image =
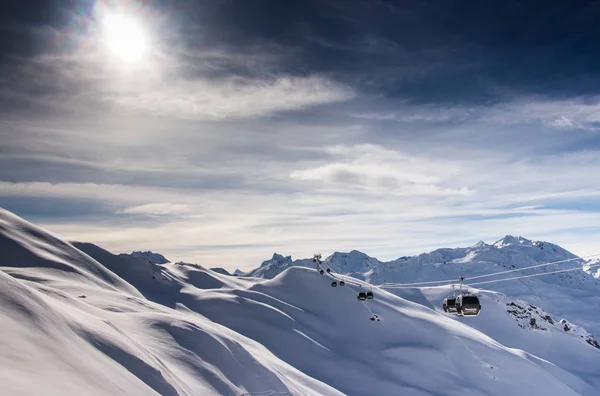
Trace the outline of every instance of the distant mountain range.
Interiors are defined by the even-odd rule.
[[[600,304],[600,281],[597,267],[590,270],[586,266],[589,262],[553,243],[542,241],[534,241],[523,237],[507,236],[489,245],[481,241],[471,247],[457,248],[442,248],[415,256],[406,256],[390,261],[384,262],[355,250],[347,253],[335,252],[324,260],[335,272],[368,282],[374,285],[393,283],[403,284],[447,280],[438,284],[457,283],[461,276],[466,278],[465,284],[470,284],[469,278],[548,263],[565,260],[569,261],[500,276],[493,276],[480,279],[476,281],[492,281],[522,275],[538,274],[572,268],[581,268],[581,271],[576,271],[482,285],[483,288],[501,292],[512,297],[545,307],[555,315],[563,317],[577,317],[584,326],[596,334],[600,334],[600,316],[597,309]],[[271,279],[291,267],[316,267],[311,258],[294,260],[289,256],[283,256],[277,253],[270,259],[265,261],[257,268],[248,272],[243,276]]]

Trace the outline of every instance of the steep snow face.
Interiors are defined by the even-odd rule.
[[[184,286],[183,282],[173,276],[161,266],[149,260],[144,256],[134,256],[127,254],[123,254],[115,255],[93,244],[74,242],[74,246],[99,262],[138,290],[144,297],[148,299],[170,307],[175,307],[179,290]],[[161,284],[160,288],[156,288],[156,284]]]
[[[78,244],[136,284],[150,299],[144,298],[135,288],[75,247],[3,211],[0,220],[0,319],[0,379],[4,395],[230,395],[254,394],[309,395],[342,395],[338,391],[308,376],[279,359],[263,346],[178,304],[171,307],[155,303],[149,300],[160,301],[165,294],[171,294],[170,301],[178,300],[182,288],[194,289],[200,295],[204,292],[189,284],[181,274],[196,272],[233,279],[201,268],[177,271],[161,268],[162,277],[152,275],[157,265],[126,255],[113,255],[91,244]]]
[[[596,267],[591,267],[591,265],[596,265],[600,264],[600,258],[595,258],[597,259],[592,259],[587,262],[584,266],[584,271],[592,276],[597,279],[600,279],[600,268]]]
[[[0,344],[0,356],[6,358],[0,371],[4,395],[171,395],[312,394],[340,394],[333,389],[305,375],[278,359],[263,346],[205,318],[185,310],[178,311],[161,307],[146,300],[96,288],[83,287],[76,283],[71,284],[71,291],[77,291],[78,296],[38,284],[19,281],[0,271],[0,316],[2,320],[2,337],[11,341]]]
[[[64,283],[66,277],[76,279],[84,283],[117,291],[122,291],[136,296],[140,296],[136,289],[102,265],[69,243],[26,221],[5,210],[0,208],[0,269],[16,278],[29,279],[60,285]]]
[[[600,389],[600,378],[598,371],[600,360],[600,348],[594,336],[581,327],[571,324],[567,318],[554,317],[542,308],[522,300],[514,299],[501,293],[482,290],[474,290],[482,303],[482,311],[478,317],[462,318],[455,315],[443,314],[447,317],[468,325],[490,336],[508,347],[521,349],[552,363],[547,369],[551,371],[555,365],[564,371],[555,374],[579,393],[592,395]],[[441,299],[453,293],[450,287],[433,287],[431,288],[409,288],[395,291],[398,295],[431,307],[442,314]]]
[[[145,259],[155,264],[165,264],[169,262],[170,261],[163,256],[163,255],[149,251],[135,251],[130,254],[133,258],[138,258]]]

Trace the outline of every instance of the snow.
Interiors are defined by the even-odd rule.
[[[444,248],[410,257],[404,257],[388,262],[382,262],[363,253],[355,251],[348,253],[335,253],[324,260],[337,272],[378,285],[386,283],[409,283],[434,281],[457,282],[462,275],[469,284],[469,278],[563,260],[576,260],[513,273],[506,276],[537,274],[570,268],[582,267],[582,271],[578,271],[482,285],[487,289],[501,292],[514,298],[544,307],[555,317],[566,317],[596,334],[600,334],[600,319],[596,307],[600,305],[600,280],[597,276],[597,268],[585,270],[586,261],[552,243],[507,235],[493,244],[478,243],[473,246],[465,248]],[[296,260],[282,268],[272,267],[269,274],[270,279],[291,266],[306,266],[307,260]],[[501,275],[476,280],[472,282],[503,279]],[[262,275],[250,272],[254,276]]]
[[[594,337],[584,329],[570,323],[565,319],[553,317],[542,308],[517,299],[511,298],[501,293],[474,289],[482,304],[482,311],[478,317],[460,318],[455,315],[445,314],[445,316],[469,325],[508,347],[523,350],[547,362],[552,371],[579,393],[589,395],[597,394],[600,387],[600,377],[597,372],[600,365],[600,351]],[[397,290],[396,294],[407,299],[428,305],[439,312],[443,313],[439,301],[453,292],[450,287],[432,287],[430,288],[414,288]],[[565,324],[569,325],[569,330],[565,332]],[[533,317],[535,324],[530,323]]]
[[[296,266],[315,267],[311,260],[313,259],[297,260],[293,263],[291,256],[284,256],[274,253],[272,258],[263,262],[258,268],[243,275],[250,277],[255,277],[267,279],[272,279],[286,269],[292,266]]]
[[[135,251],[130,254],[130,255],[135,258],[141,258],[147,260],[156,264],[164,264],[169,262],[170,261],[163,256],[163,255],[149,251]]]
[[[600,388],[595,375],[600,362],[600,351],[583,339],[592,335],[568,316],[570,331],[564,331],[565,323],[543,324],[547,330],[522,328],[529,318],[516,320],[506,309],[513,300],[538,319],[547,314],[541,307],[530,312],[523,301],[515,300],[493,291],[479,290],[485,308],[478,318],[461,319],[438,312],[440,299],[450,288],[404,289],[397,295],[372,286],[376,299],[357,302],[357,291],[372,289],[365,281],[348,279],[346,286],[331,287],[332,276],[314,271],[312,260],[293,261],[287,257],[275,255],[250,276],[232,276],[191,263],[155,263],[145,257],[113,254],[97,246],[84,243],[71,244],[0,209],[0,378],[3,394],[16,395],[156,395],[488,395],[598,395]],[[329,263],[372,280],[385,275],[381,263],[359,252],[336,255]],[[465,257],[465,252],[447,250],[417,259],[431,273],[439,256],[449,259]],[[399,261],[404,268],[413,258]],[[412,274],[427,275],[409,267]],[[368,320],[375,315],[381,320]]]
[[[59,395],[74,394],[97,395],[164,395],[319,394],[336,395],[341,393],[301,372],[277,358],[263,346],[252,340],[213,322],[179,304],[174,309],[147,300],[134,288],[84,253],[66,243],[0,209],[0,246],[2,250],[0,265],[0,378],[5,395]],[[149,286],[154,285],[160,295],[166,292],[177,293],[169,285],[146,276],[145,267],[138,267],[142,275],[132,278],[141,286],[143,278]],[[124,256],[106,255],[104,259],[117,269],[124,270]],[[165,278],[175,279],[165,269]],[[130,277],[134,271],[126,269]]]
[[[224,275],[231,275],[226,269],[218,267],[214,268],[210,268],[210,270]]]
[[[596,267],[591,267],[589,266],[595,265],[599,265],[600,263],[600,258],[589,259],[588,261],[584,266],[584,271],[591,275],[596,279],[600,279],[600,268]]]

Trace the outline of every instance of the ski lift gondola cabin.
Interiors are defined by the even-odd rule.
[[[451,296],[446,298],[443,300],[443,308],[444,312],[449,313],[455,313],[457,312],[455,304],[456,300],[455,296]]]
[[[456,311],[459,316],[478,316],[481,310],[481,305],[479,300],[477,296],[470,294],[460,294],[456,297],[455,306]]]

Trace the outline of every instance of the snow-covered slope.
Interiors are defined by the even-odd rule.
[[[169,262],[170,261],[163,256],[163,255],[149,251],[134,251],[129,255],[135,258],[141,258],[156,264],[164,264]]]
[[[219,267],[213,267],[215,268],[210,268],[211,271],[219,273],[223,275],[233,275],[226,270],[226,269]]]
[[[472,289],[479,297],[482,304],[482,310],[480,316],[469,318],[460,318],[456,315],[444,314],[450,318],[465,323],[493,338],[508,347],[524,350],[561,368],[564,372],[556,372],[558,376],[581,394],[596,394],[600,388],[600,346],[594,336],[584,329],[569,322],[569,318],[554,317],[540,307],[521,300],[511,298],[497,292]],[[429,287],[427,288],[411,288],[396,290],[396,294],[409,300],[418,302],[443,314],[440,301],[445,297],[454,293],[450,287]]]
[[[600,258],[589,259],[586,265],[584,265],[584,271],[591,275],[596,279],[600,279],[600,268],[596,267],[591,267],[595,265],[600,265]]]
[[[388,283],[410,283],[443,280],[450,282],[456,281],[462,276],[466,277],[469,284],[469,278],[504,271],[557,261],[576,259],[572,261],[527,270],[504,276],[505,277],[543,273],[570,268],[585,267],[586,261],[554,244],[546,242],[532,241],[522,237],[507,236],[493,244],[481,242],[468,248],[441,249],[415,256],[407,256],[388,262],[383,262],[357,251],[342,253],[337,252],[325,259],[334,271],[367,281],[377,285]],[[504,282],[485,284],[485,288],[501,292],[512,297],[545,307],[555,316],[569,317],[596,334],[600,334],[600,318],[596,307],[600,306],[600,279],[594,278],[595,268],[590,270],[570,272]],[[289,257],[284,266],[269,265],[269,271],[259,271],[262,266],[248,274],[252,276],[271,278],[284,269],[293,266],[306,266],[307,260],[292,261]],[[479,279],[478,281],[497,280],[503,278],[498,276]]]
[[[4,211],[0,211],[0,364],[0,378],[3,394],[36,395],[90,394],[95,395],[391,395],[597,395],[600,389],[591,378],[594,368],[599,367],[600,351],[576,335],[586,334],[579,328],[575,336],[561,330],[546,331],[557,354],[543,359],[528,352],[527,345],[515,346],[507,334],[515,330],[512,317],[496,322],[509,327],[492,338],[477,329],[491,332],[482,320],[490,309],[474,320],[456,319],[437,312],[434,302],[447,290],[416,290],[405,299],[374,287],[375,300],[357,302],[356,293],[371,286],[358,280],[333,288],[330,275],[320,275],[312,268],[289,267],[269,281],[254,277],[232,277],[187,262],[158,264],[126,255],[113,255],[92,244],[71,245]],[[569,361],[574,368],[556,364],[552,359],[566,357],[569,350],[574,352]],[[376,314],[380,321],[368,320]]]
[[[138,290],[144,297],[148,299],[170,307],[175,307],[179,290],[183,287],[182,283],[175,279],[160,265],[148,260],[146,256],[134,256],[127,254],[123,254],[115,255],[93,244],[87,243],[73,242],[74,246],[99,262]]]
[[[115,291],[119,291],[139,297],[137,290],[105,267],[67,242],[0,208],[0,269],[15,278],[34,281],[58,287],[68,287],[70,281],[76,281],[83,284]]]
[[[181,306],[174,309],[148,301],[132,287],[85,254],[50,234],[19,219],[4,210],[0,210],[0,304],[0,377],[3,395],[236,395],[248,394],[277,395],[341,394],[332,388],[306,375],[276,357],[262,345]],[[169,285],[147,276],[148,285],[154,284],[159,293]]]
[[[292,266],[307,267],[311,266],[314,267],[311,260],[307,260],[309,259],[292,261],[291,256],[284,256],[274,253],[272,258],[263,262],[259,267],[242,275],[249,277],[254,277],[267,279],[271,279]]]

